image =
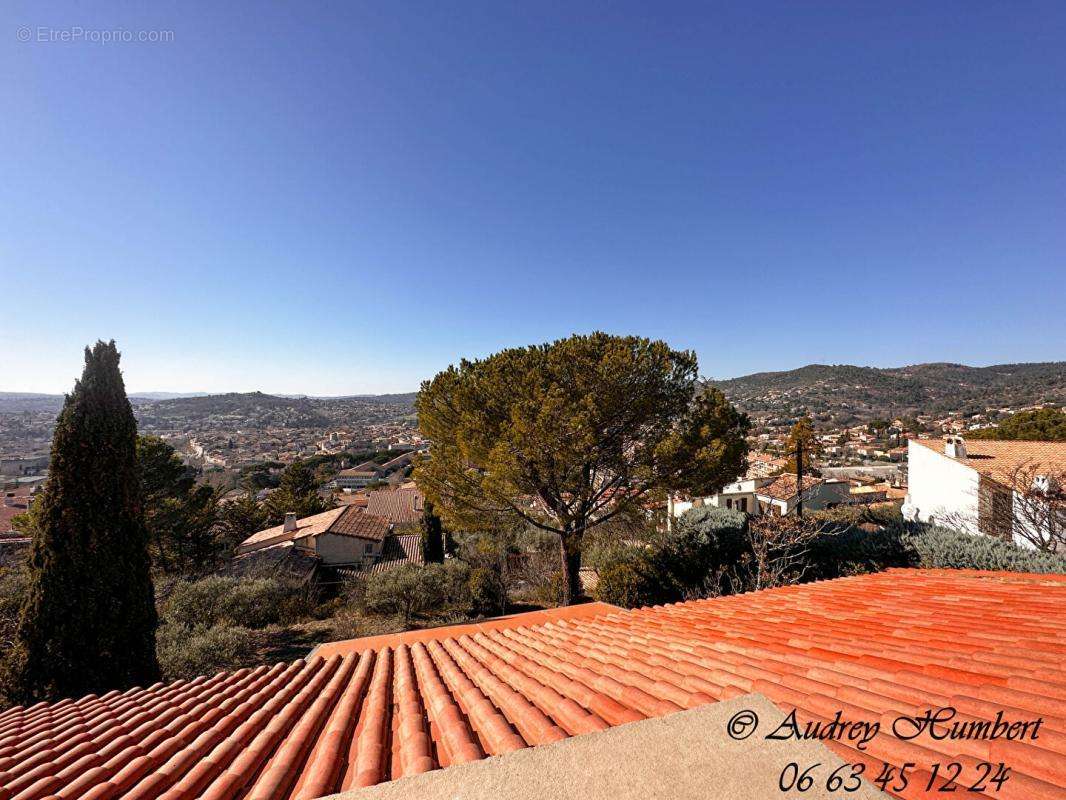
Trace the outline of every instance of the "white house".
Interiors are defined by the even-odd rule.
[[[337,473],[329,484],[330,488],[339,489],[357,489],[382,480],[386,477],[386,470],[373,461],[368,461],[354,467],[343,470]]]
[[[967,531],[1010,539],[1023,546],[1034,547],[1033,536],[1042,537],[1058,528],[1060,537],[1065,515],[1059,482],[1066,473],[1066,442],[966,440],[956,434],[945,439],[910,439],[908,446],[909,489],[903,512],[909,518]]]
[[[748,476],[726,486],[719,493],[707,497],[682,499],[672,497],[668,498],[668,518],[676,517],[694,507],[707,506],[732,509],[751,514],[771,514],[777,516],[785,516],[794,512],[800,498],[796,476],[790,473],[773,476],[761,477]],[[823,479],[805,475],[803,483],[803,505],[805,510],[814,511],[835,507],[849,502],[849,484],[844,481]]]

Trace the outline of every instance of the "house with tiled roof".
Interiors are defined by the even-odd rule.
[[[733,509],[749,514],[783,516],[794,513],[801,497],[796,475],[791,473],[785,473],[768,476],[757,476],[750,474],[724,487],[717,493],[708,497],[690,498],[674,496],[668,498],[668,518],[674,518],[694,507],[706,506]],[[822,510],[849,503],[849,484],[839,480],[828,480],[812,476],[804,476],[802,496],[804,509],[810,511]]]
[[[284,523],[255,533],[240,544],[237,551],[239,557],[270,548],[291,548],[303,554],[312,556],[326,566],[370,566],[381,557],[385,541],[392,531],[392,525],[387,519],[366,513],[359,507],[347,505],[301,519],[292,514],[287,515]]]
[[[387,474],[386,470],[380,465],[372,461],[367,461],[353,467],[339,471],[329,483],[329,487],[333,489],[348,490],[363,488],[370,484],[383,480]]]
[[[923,522],[935,523],[976,534],[983,534],[1011,540],[1020,545],[1031,547],[1044,536],[1058,538],[1060,548],[1066,541],[1061,535],[1066,528],[1066,497],[1063,484],[1066,479],[1066,442],[1056,442],[965,439],[957,434],[943,439],[910,439],[908,445],[908,493],[904,506],[905,514]]]
[[[29,485],[19,485],[0,491],[0,536],[16,534],[13,522],[15,517],[28,512],[35,497],[38,492],[38,487]]]
[[[312,800],[345,791],[355,798],[557,797],[676,798],[874,797],[873,786],[903,798],[955,796],[1009,800],[1063,800],[1066,790],[1066,576],[964,571],[891,570],[881,573],[630,611],[599,604],[523,614],[478,623],[325,644],[304,660],[0,711],[0,797],[4,800]],[[796,742],[770,740],[782,731],[815,731],[804,755],[797,757]],[[810,766],[814,790],[807,794],[779,788]],[[838,791],[822,790],[836,774]]]
[[[420,533],[401,533],[388,535],[383,541],[380,555],[371,563],[354,567],[339,567],[334,571],[341,580],[352,579],[367,575],[377,575],[407,565],[420,567],[425,565]]]

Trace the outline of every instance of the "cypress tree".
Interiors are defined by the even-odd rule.
[[[69,697],[151,683],[160,679],[155,652],[156,617],[136,451],[136,424],[119,369],[119,354],[114,343],[98,341],[92,349],[86,348],[84,371],[58,417],[52,447],[49,480],[36,508],[36,526],[30,556],[30,587],[20,612],[13,676],[17,688],[27,701]]]
[[[421,521],[421,545],[423,558],[425,563],[443,563],[445,553],[444,538],[444,533],[440,517],[436,515],[431,501],[425,499],[423,509],[423,515]]]

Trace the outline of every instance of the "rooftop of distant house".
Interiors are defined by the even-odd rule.
[[[424,496],[417,488],[404,488],[400,488],[375,490],[369,493],[366,508],[366,513],[382,517],[397,525],[403,525],[418,522],[423,514]]]
[[[786,501],[796,497],[798,493],[797,489],[798,485],[796,474],[786,473],[776,477],[770,482],[756,489],[756,494],[768,496],[777,500]],[[824,481],[819,478],[804,474],[803,481],[803,491],[806,492]]]
[[[21,485],[10,488],[0,490],[0,534],[8,534],[14,532],[13,521],[14,517],[28,512],[35,487],[30,485]]]
[[[353,467],[342,470],[337,473],[336,477],[362,477],[379,474],[384,472],[383,466],[371,461],[367,461]]]
[[[1066,788],[1066,576],[998,572],[893,570],[881,573],[631,611],[597,604],[327,645],[306,660],[0,712],[0,793],[6,798],[169,798],[305,800],[550,743],[757,692],[786,712],[795,710],[800,724],[834,719],[881,721],[951,706],[960,722],[1043,720],[1038,739],[950,739],[922,734],[904,741],[883,724],[860,751],[854,739],[826,742],[843,760],[875,770],[910,763],[912,782],[923,787],[936,763],[961,762],[965,779],[977,779],[981,760],[1010,766],[1009,781],[967,795],[1007,800],[1063,798]],[[679,742],[665,737],[654,746],[675,750]],[[607,737],[600,757],[610,759],[612,737]],[[725,736],[717,726],[706,736]]]
[[[298,539],[328,533],[380,541],[387,535],[392,525],[388,520],[379,516],[364,513],[363,509],[355,505],[343,505],[318,514],[294,520],[287,531],[285,523],[262,530],[245,539],[239,546],[239,552],[246,553],[261,548],[290,543]]]
[[[1044,471],[1057,475],[1066,475],[1066,442],[1049,441],[995,440],[964,439],[966,458],[958,460],[987,477],[1008,484],[1012,483],[1019,470]],[[946,439],[911,439],[913,443],[945,456]]]

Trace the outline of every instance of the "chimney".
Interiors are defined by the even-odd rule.
[[[1049,475],[1034,475],[1032,483],[1032,488],[1034,492],[1046,495],[1050,495],[1057,494],[1059,489],[1058,482],[1055,476]]]
[[[297,515],[293,512],[288,512],[285,516],[283,531],[287,533],[297,530]]]
[[[945,454],[949,457],[955,459],[963,460],[967,458],[965,440],[960,436],[949,436],[945,443]]]

